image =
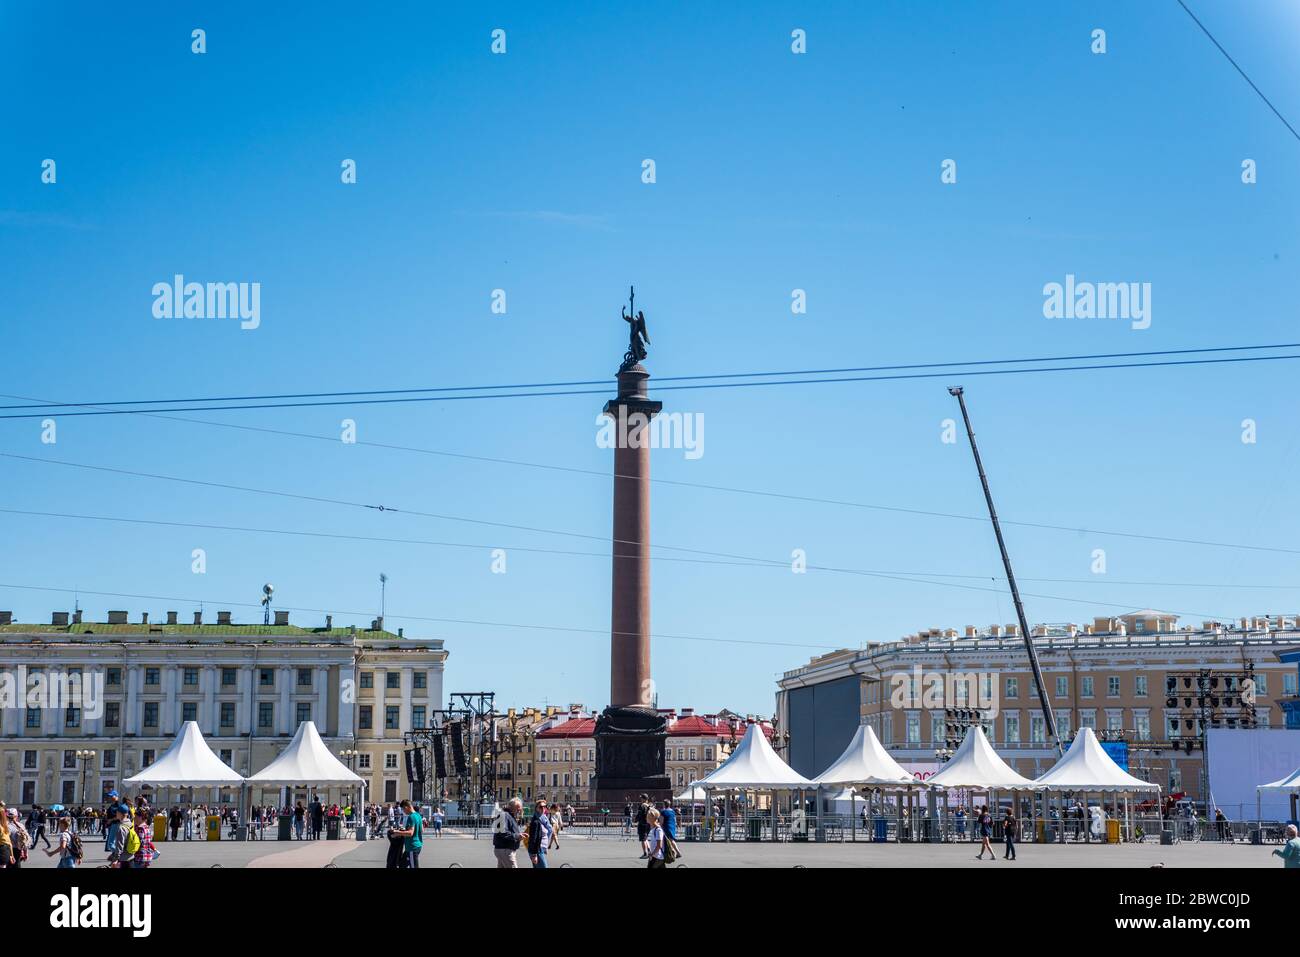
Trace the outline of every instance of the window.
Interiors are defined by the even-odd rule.
[[[152,749],[144,749],[141,753],[141,767],[142,769],[150,767],[154,763],[155,759],[156,751]]]
[[[145,685],[150,686],[158,686],[160,683],[160,669],[156,667],[147,667],[145,670]]]
[[[1120,697],[1120,676],[1108,676],[1108,697]]]
[[[274,705],[270,702],[259,702],[258,707],[258,725],[259,729],[271,729],[273,726],[274,714]]]
[[[1300,681],[1300,674],[1285,673],[1283,676],[1283,695],[1289,697],[1297,695],[1297,686]]]
[[[264,687],[273,688],[275,684],[275,677],[274,670],[269,668],[261,668],[259,671],[259,686]]]
[[[1137,738],[1142,741],[1147,741],[1151,740],[1151,732],[1149,711],[1135,711],[1134,716],[1135,729]]]
[[[75,750],[63,750],[63,769],[77,769],[77,764],[76,754]]]
[[[1084,676],[1081,680],[1081,697],[1090,698],[1094,696],[1094,678],[1091,676]]]
[[[385,728],[388,730],[396,730],[400,729],[400,710],[399,706],[385,706]]]
[[[558,787],[558,773],[552,773],[551,778],[551,784],[552,788]]]
[[[1054,713],[1058,737],[1063,740],[1071,737],[1071,713],[1067,710],[1057,710]]]
[[[414,688],[422,690],[427,688],[427,672],[422,670],[414,672],[413,678]]]
[[[73,707],[68,707],[65,712],[65,727],[74,728],[79,726],[81,722],[81,709]]]
[[[219,752],[219,759],[228,766],[232,765],[233,753],[231,749],[221,749]]]
[[[303,688],[310,688],[312,685],[312,673],[310,668],[298,668],[296,682],[298,687]]]
[[[943,712],[931,711],[931,729],[930,738],[931,742],[937,745],[942,743],[945,739],[946,733],[946,724]]]
[[[105,681],[108,686],[120,686],[122,682],[122,675],[121,668],[115,667],[106,668],[105,677]]]
[[[391,670],[386,673],[386,689],[400,689],[400,674]]]
[[[564,781],[563,782],[566,788],[570,786],[571,782],[571,776],[569,773],[565,773],[563,776]]]
[[[107,770],[112,770],[116,768],[116,751],[112,749],[107,749],[103,751],[102,769]]]
[[[367,671],[360,672],[360,688],[365,689],[371,689],[374,687],[373,676],[373,672]]]
[[[115,729],[120,727],[120,703],[116,702],[107,702],[105,706],[104,724],[106,729]]]
[[[544,763],[546,760],[546,753],[544,749],[539,749],[537,759],[538,763]],[[544,784],[544,780],[542,783]]]
[[[1005,739],[1007,743],[1019,743],[1020,739],[1020,719],[1018,714],[1007,714],[1005,717]],[[940,719],[939,726],[942,727],[942,719]]]
[[[143,706],[143,725],[147,728],[157,728],[159,721],[159,702],[145,702]]]
[[[41,726],[41,709],[28,707],[26,710],[26,717],[25,726],[29,729],[39,729]]]
[[[197,686],[199,681],[199,669],[195,667],[187,667],[183,669],[183,686],[193,687]]]
[[[1258,696],[1265,696],[1268,694],[1267,685],[1267,674],[1257,674],[1254,679],[1256,692]]]
[[[1064,698],[1068,697],[1068,678],[1064,677],[1057,677],[1055,682],[1056,686],[1055,695],[1058,698]]]
[[[714,750],[712,746],[706,746],[704,749],[704,761],[713,761],[713,752]]]
[[[359,726],[361,730],[373,730],[373,707],[369,705],[362,705],[359,709]]]
[[[237,671],[233,668],[221,668],[221,684],[225,687],[232,687],[236,685],[237,679]]]
[[[385,752],[384,758],[385,762],[384,766],[386,770],[398,770],[398,754],[395,752]]]
[[[197,721],[197,703],[193,702],[184,702],[182,705],[182,721]]]
[[[1148,676],[1144,675],[1137,675],[1135,678],[1135,696],[1140,697],[1146,697],[1148,694]]]
[[[24,770],[34,770],[38,768],[38,752],[35,750],[24,750],[23,765]]]
[[[311,721],[311,703],[307,702],[297,702],[295,712],[295,721],[298,726],[304,722]]]
[[[1039,744],[1045,743],[1045,722],[1042,715],[1031,715],[1030,722],[1030,743]]]
[[[588,761],[594,762],[595,758],[595,748],[588,748]]]
[[[1095,710],[1089,709],[1080,712],[1080,728],[1088,728],[1096,731],[1096,714]]]
[[[412,725],[416,728],[423,728],[427,726],[426,717],[426,706],[412,706]]]
[[[371,755],[368,753],[363,753],[358,756],[358,768],[361,770],[371,770]]]
[[[1005,697],[1011,699],[1018,698],[1019,692],[1019,679],[1016,677],[1009,677],[1005,679]]]
[[[235,724],[235,704],[232,702],[220,702],[220,727],[225,728],[233,728]]]
[[[1122,710],[1107,710],[1107,728],[1111,731],[1119,731],[1123,729],[1123,714]]]
[[[692,762],[697,760],[697,749],[694,747],[690,747],[688,750],[688,760],[692,761]]]

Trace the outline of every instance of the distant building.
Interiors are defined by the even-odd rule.
[[[1295,660],[1300,659],[1300,616],[1282,615],[1180,626],[1175,615],[1145,609],[1122,616],[1097,618],[1090,624],[1035,625],[1031,632],[1059,736],[1068,741],[1081,726],[1117,741],[1117,753],[1127,752],[1129,771],[1170,791],[1184,791],[1198,798],[1204,763],[1201,745],[1203,726],[1245,727],[1246,710],[1230,690],[1250,668],[1255,676],[1253,727],[1280,727],[1288,715],[1297,713]],[[1045,724],[1022,636],[1015,624],[984,629],[928,629],[896,642],[869,642],[864,649],[835,651],[785,673],[777,683],[777,719],[788,736],[789,763],[802,774],[816,776],[841,754],[859,723],[870,724],[896,759],[916,771],[935,771],[965,727],[978,720],[1001,755],[1023,776],[1038,777],[1055,763],[1056,753],[1046,743]],[[1205,670],[1215,686],[1204,702],[1187,675]],[[925,694],[932,675],[944,679],[944,692],[937,702]],[[1169,691],[1169,677],[1176,676],[1176,694]]]
[[[402,759],[404,731],[426,724],[426,714],[442,707],[443,670],[447,654],[440,639],[417,639],[385,631],[377,619],[368,630],[351,627],[301,627],[289,624],[289,612],[277,611],[273,625],[233,623],[228,611],[217,611],[215,624],[203,622],[200,611],[189,624],[179,624],[176,611],[160,621],[127,622],[127,612],[109,612],[107,622],[83,621],[80,613],[55,612],[49,624],[13,623],[11,612],[0,612],[0,680],[7,676],[10,691],[50,682],[74,679],[102,689],[101,708],[86,698],[52,707],[31,707],[26,700],[3,707],[0,728],[0,795],[11,805],[99,803],[108,789],[126,790],[122,782],[154,762],[170,746],[182,722],[195,720],[212,748],[231,768],[245,775],[259,771],[281,751],[303,720],[313,720],[331,751],[359,750],[349,762],[368,783],[370,801],[393,801],[408,794]],[[254,804],[279,800],[279,788],[253,792]],[[216,802],[218,793],[199,788],[195,801]],[[94,759],[82,760],[76,752],[94,750]],[[306,789],[298,788],[290,798],[306,797]]]

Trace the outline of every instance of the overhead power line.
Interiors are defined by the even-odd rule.
[[[59,408],[88,408],[108,411],[109,407],[170,405],[201,402],[253,402],[295,399],[348,398],[534,389],[568,388],[582,386],[607,386],[612,379],[545,382],[320,392],[257,394],[150,399],[67,402],[36,401],[23,405],[0,405],[0,410],[37,410]],[[853,367],[655,377],[655,383],[821,375],[926,369],[975,367],[1092,360],[1258,351],[1300,348],[1300,343],[1282,343],[1253,346],[1241,346],[1037,357],[899,364]]]
[[[656,385],[656,392],[721,389],[762,388],[785,386],[916,380],[941,378],[1029,374],[1130,369],[1143,369],[1300,359],[1300,354],[1237,356],[1221,358],[1094,364],[1002,369],[963,369],[955,371],[869,376],[840,376],[762,381],[719,381],[672,385]],[[521,398],[540,398],[607,394],[608,388],[534,391],[480,392],[452,395],[447,394],[301,402],[259,402],[248,404],[183,406],[165,410],[176,412],[209,411],[239,411],[277,409],[401,404]],[[56,413],[61,417],[135,415],[155,413],[155,408],[83,408],[77,411]],[[0,415],[0,420],[45,418],[54,413],[42,411]]]

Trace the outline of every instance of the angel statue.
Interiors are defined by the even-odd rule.
[[[646,328],[644,313],[637,310],[633,315],[629,315],[626,306],[621,311],[622,319],[629,323],[630,328],[629,333],[630,337],[629,346],[619,371],[623,371],[645,359],[647,355],[646,345],[650,343]],[[630,288],[630,305],[634,310],[634,288]]]

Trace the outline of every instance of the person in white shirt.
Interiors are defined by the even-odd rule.
[[[661,817],[658,809],[650,808],[647,812],[647,823],[649,830],[647,837],[648,869],[666,869],[666,864],[664,858],[664,849],[665,835],[661,825]]]

